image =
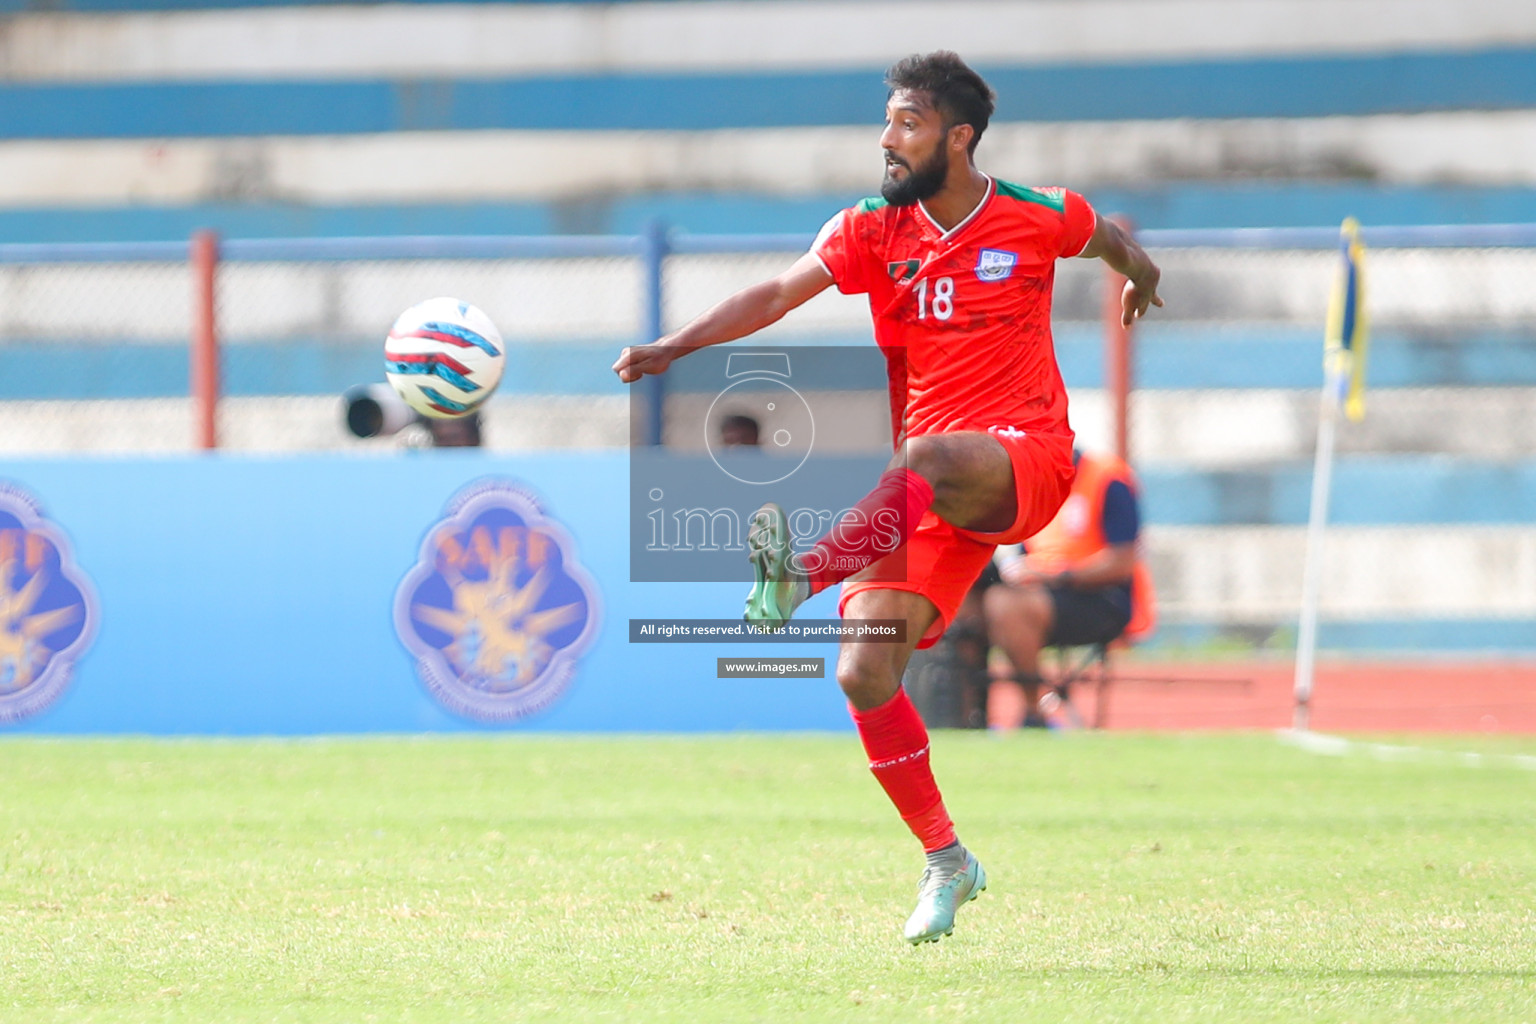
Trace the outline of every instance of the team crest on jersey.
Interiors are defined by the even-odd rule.
[[[427,533],[416,564],[399,585],[393,615],[398,638],[416,659],[419,677],[437,700],[453,712],[482,721],[508,721],[542,711],[564,693],[597,631],[600,598],[595,584],[578,562],[573,542],[561,524],[546,516],[535,496],[510,481],[489,480],[470,485],[450,500],[443,518]]]
[[[45,710],[63,693],[72,677],[74,665],[90,646],[99,620],[93,586],[75,563],[67,538],[60,529],[42,516],[40,505],[30,494],[11,484],[0,482],[0,722],[17,722]]]
[[[905,260],[888,262],[888,274],[894,282],[900,283],[912,278],[917,274],[921,266],[921,261],[917,259],[909,259]]]
[[[986,282],[995,282],[1005,280],[1010,277],[1017,261],[1017,254],[1009,251],[983,248],[980,252],[975,272],[979,279]]]

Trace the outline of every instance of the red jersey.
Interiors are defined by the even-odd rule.
[[[1094,232],[1097,215],[1081,195],[1061,188],[1028,188],[990,179],[987,193],[975,211],[947,233],[934,223],[920,203],[900,208],[871,198],[839,213],[823,228],[812,249],[845,294],[868,293],[876,340],[886,355],[890,372],[893,433],[898,445],[904,437],[998,427],[1069,435],[1066,394],[1054,353],[1050,322],[1055,259],[1080,254]]]

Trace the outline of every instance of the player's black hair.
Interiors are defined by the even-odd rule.
[[[895,63],[886,72],[885,81],[890,91],[903,90],[925,93],[936,110],[943,116],[946,128],[968,123],[975,130],[968,149],[973,153],[995,109],[995,94],[985,81],[953,51],[940,50],[927,54],[913,54]]]

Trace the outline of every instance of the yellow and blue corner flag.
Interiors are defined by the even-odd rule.
[[[1346,413],[1352,421],[1362,420],[1364,413],[1364,381],[1369,335],[1365,295],[1364,250],[1358,221],[1351,216],[1342,223],[1340,246],[1341,258],[1331,294],[1325,334],[1325,367],[1330,381],[1337,382],[1341,392],[1335,397],[1343,402]]]

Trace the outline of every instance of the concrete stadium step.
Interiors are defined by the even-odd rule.
[[[860,194],[877,186],[870,164],[878,142],[876,124],[685,131],[487,129],[470,131],[396,131],[361,135],[243,136],[233,138],[0,140],[0,208],[157,206],[172,209],[228,202],[314,206],[401,203],[569,203],[572,196],[637,197],[663,188],[680,195],[839,196]],[[1348,117],[1026,123],[992,122],[986,131],[983,166],[1021,183],[1066,183],[1085,193],[1153,182],[1367,180],[1375,187],[1455,183],[1458,188],[1536,185],[1528,140],[1536,135],[1536,109]],[[518,174],[505,173],[507,160],[517,162]]]
[[[1332,526],[1327,531],[1320,589],[1319,617],[1334,622],[1394,620],[1476,619],[1521,621],[1536,646],[1536,631],[1530,628],[1536,584],[1536,526],[1443,524],[1420,526]],[[1300,608],[1306,532],[1304,527],[1180,527],[1149,523],[1144,537],[1149,565],[1157,585],[1160,618],[1170,623],[1243,624],[1295,622]]]
[[[596,0],[442,3],[305,2],[301,0],[0,0],[0,14],[11,13],[15,46],[8,71],[18,79],[88,77],[204,78],[233,73],[245,78],[282,78],[304,73],[353,74],[411,66],[423,51],[449,53],[466,74],[530,73],[555,67],[581,70],[862,67],[878,70],[914,46],[902,17],[873,18],[860,0],[823,0],[817,3],[611,2]],[[1138,19],[1127,19],[1117,0],[945,0],[945,44],[985,67],[1079,61],[1251,58],[1352,50],[1361,54],[1473,48],[1495,42],[1508,46],[1536,41],[1536,30],[1520,0],[1488,0],[1452,8],[1437,0],[1246,0],[1141,0]]]
[[[1137,391],[1130,400],[1130,433],[1133,459],[1141,466],[1167,465],[1231,469],[1246,464],[1282,463],[1310,459],[1316,447],[1319,391],[1248,389],[1178,391]],[[1536,392],[1530,388],[1476,388],[1377,389],[1367,392],[1367,414],[1361,423],[1344,422],[1338,427],[1337,450],[1343,454],[1421,453],[1491,460],[1527,459],[1536,453]],[[1104,394],[1095,389],[1072,390],[1072,423],[1081,443],[1094,449],[1111,445],[1109,406]]]

